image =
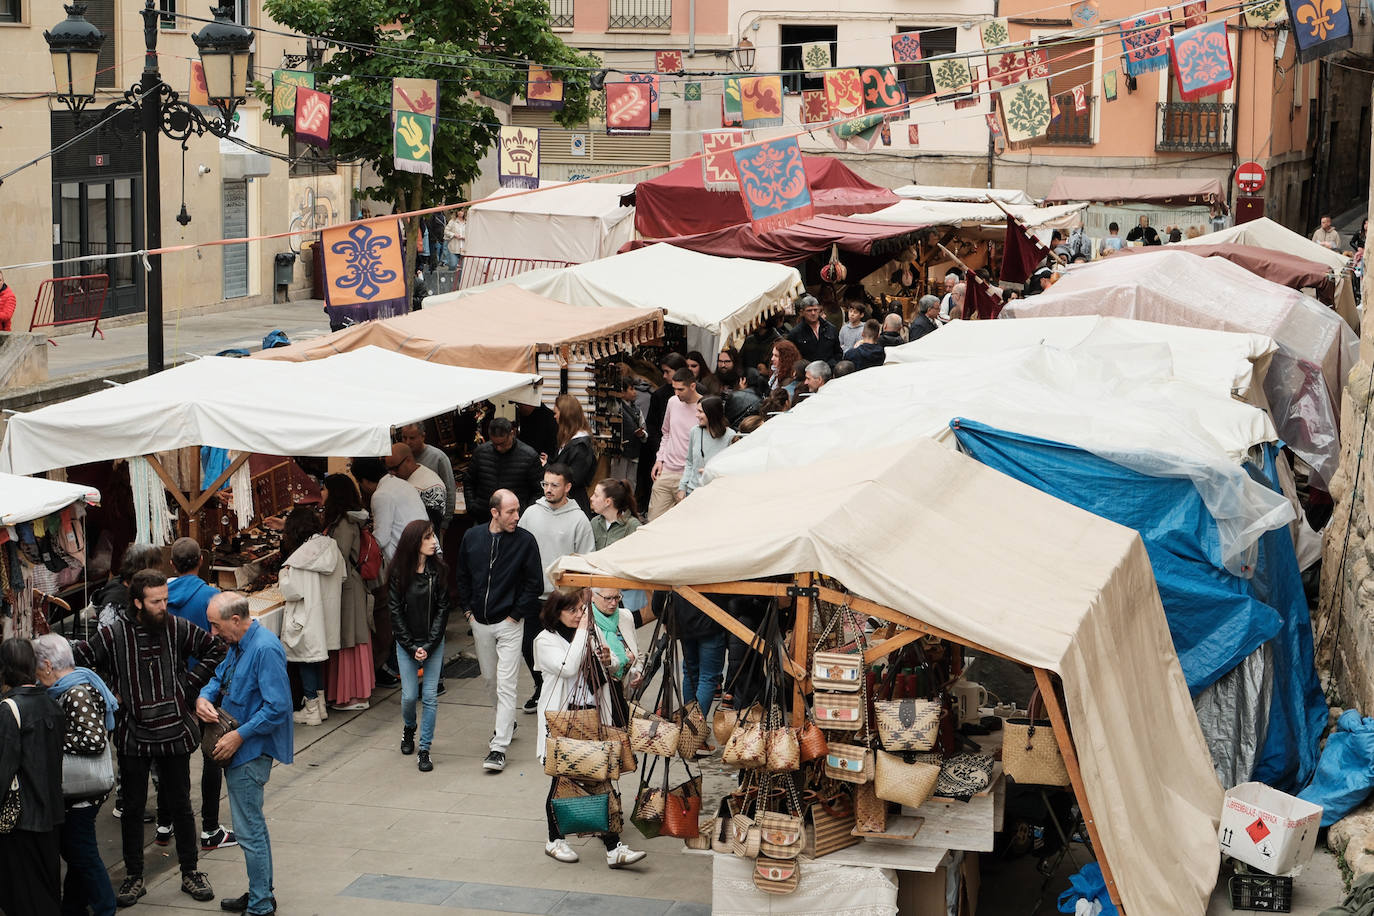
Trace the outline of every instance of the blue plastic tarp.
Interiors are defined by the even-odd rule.
[[[1274,688],[1265,740],[1252,778],[1282,789],[1304,785],[1314,768],[1325,710],[1315,672],[1309,616],[1291,536],[1286,526],[1263,535],[1253,578],[1241,579],[1224,570],[1217,527],[1191,480],[1147,476],[1070,445],[1019,435],[960,418],[950,424],[962,449],[977,460],[1064,501],[1138,531],[1146,547],[1185,678],[1194,697],[1268,641],[1273,651]],[[1266,454],[1266,468],[1249,468],[1254,477],[1274,487],[1273,451]]]
[[[1301,799],[1323,807],[1321,826],[1327,828],[1354,810],[1369,796],[1374,788],[1374,718],[1362,718],[1356,709],[1344,711],[1338,720],[1336,729],[1327,740],[1313,781],[1297,795]]]

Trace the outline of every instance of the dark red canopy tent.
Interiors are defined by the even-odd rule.
[[[1167,250],[1184,252],[1203,257],[1222,257],[1269,281],[1294,289],[1312,288],[1319,300],[1329,305],[1334,301],[1335,283],[1331,269],[1327,265],[1286,252],[1232,243],[1219,243],[1207,245],[1194,244],[1132,248],[1123,248],[1118,254],[1138,255]]]
[[[748,222],[749,218],[739,191],[713,191],[705,189],[700,161],[691,161],[651,180],[639,183],[622,201],[636,206],[635,225],[638,236],[656,239],[700,234]],[[897,203],[900,198],[892,191],[864,180],[838,160],[819,156],[802,156],[816,213],[843,216],[874,212]]]
[[[659,239],[636,239],[622,247],[621,252],[660,243],[715,256],[745,258],[797,266],[813,256],[828,252],[832,245],[837,245],[843,254],[873,257],[888,257],[896,254],[919,239],[925,227],[869,222],[856,218],[822,215],[761,235],[756,233],[748,222],[700,234]]]

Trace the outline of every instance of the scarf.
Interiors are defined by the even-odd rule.
[[[610,669],[617,678],[622,677],[628,662],[628,648],[619,630],[619,621],[618,608],[610,615],[606,615],[594,608],[591,612],[596,625],[602,636],[603,642],[610,648],[614,662]]]
[[[101,678],[93,671],[84,667],[77,667],[69,673],[63,676],[52,686],[46,689],[51,698],[60,702],[60,697],[68,690],[80,684],[85,684],[94,688],[102,697],[105,707],[105,726],[107,731],[112,731],[115,726],[114,712],[118,707],[118,701]]]

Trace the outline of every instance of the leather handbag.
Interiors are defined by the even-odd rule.
[[[114,788],[115,782],[114,764],[110,744],[107,739],[101,752],[94,754],[63,754],[62,787],[64,798],[69,800],[88,799],[104,796]]]
[[[923,804],[932,797],[940,770],[939,766],[921,762],[907,763],[897,756],[881,751],[876,751],[874,789],[878,798],[915,808]]]
[[[610,833],[609,801],[611,795],[604,793],[583,795],[552,799],[550,803],[558,830],[565,835],[588,833]]]
[[[743,722],[736,726],[725,745],[722,754],[722,761],[725,765],[745,769],[753,769],[763,767],[767,763],[765,733],[763,725],[757,722]]]
[[[800,730],[798,736],[800,761],[807,762],[822,758],[827,754],[827,741],[823,731],[814,721],[808,719]]]
[[[864,668],[862,655],[856,653],[825,651],[817,651],[813,656],[811,671],[812,686],[819,690],[850,693],[859,691]]]
[[[659,756],[669,757],[676,756],[681,729],[678,725],[657,716],[635,717],[630,722],[629,729],[631,746],[634,751]]]
[[[927,751],[934,747],[937,739],[942,708],[940,702],[918,699],[875,700],[874,706],[876,717],[877,733],[884,748],[889,751]]]
[[[1051,723],[1048,719],[1036,718],[1037,705],[1042,705],[1038,689],[1032,694],[1026,718],[1010,718],[1005,720],[1003,728],[1002,759],[1005,772],[1015,782],[1022,784],[1057,786],[1069,786],[1071,781]]]
[[[214,765],[224,768],[230,764],[232,757],[223,761],[214,758],[213,751],[220,738],[229,732],[238,729],[240,724],[236,717],[226,711],[221,706],[216,706],[217,721],[213,723],[201,723],[201,749],[206,760]]]
[[[800,865],[797,859],[776,859],[759,854],[755,862],[753,873],[753,881],[756,888],[762,892],[778,895],[786,895],[796,891],[800,878]]]
[[[3,798],[0,802],[0,834],[10,834],[16,829],[21,813],[20,789],[17,769]],[[16,727],[16,741],[18,735],[22,730],[22,718],[16,701],[12,698],[6,698],[3,703],[10,711],[15,719]]]
[[[814,802],[808,810],[810,822],[806,827],[803,854],[816,859],[859,843],[862,839],[854,835],[856,816],[854,799],[843,793],[828,800]]]
[[[766,770],[773,773],[790,772],[800,769],[801,763],[800,747],[796,730],[786,726],[779,725],[766,731],[765,738]]]
[[[601,739],[602,727],[598,708],[584,708],[582,709],[569,709],[544,712],[548,737],[564,737],[592,741]]]
[[[878,798],[872,783],[867,783],[857,787],[855,791],[855,818],[854,835],[861,837],[867,835],[884,834],[887,829],[888,803]]]
[[[700,831],[700,818],[702,802],[701,787],[701,779],[698,775],[666,793],[661,835],[685,839],[698,836]]]
[[[814,716],[818,725],[827,730],[857,731],[863,728],[865,718],[863,700],[859,694],[841,693],[825,693],[817,691],[814,696]]]
[[[733,816],[730,820],[731,842],[731,851],[737,856],[748,859],[752,859],[759,855],[761,840],[759,829],[752,818],[745,814],[740,813]]]
[[[871,782],[874,772],[873,753],[870,749],[860,746],[830,742],[825,759],[824,768],[825,774],[836,780],[858,784]]]
[[[618,769],[619,751],[611,741],[586,741],[568,738],[553,738],[547,743],[545,772],[550,775],[567,776],[586,781],[597,782],[609,780]],[[551,763],[553,772],[549,773]]]
[[[680,733],[677,745],[677,754],[690,760],[707,742],[710,728],[698,702],[692,699],[677,715]]]

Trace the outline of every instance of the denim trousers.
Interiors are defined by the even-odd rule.
[[[231,814],[238,842],[243,851],[249,886],[247,914],[264,914],[272,912],[273,867],[270,841],[263,811],[264,788],[269,779],[273,762],[271,756],[263,755],[245,763],[228,768],[225,773]]]
[[[413,655],[398,645],[396,650],[399,675],[401,682],[401,703],[404,726],[415,729],[416,723],[416,702],[419,698],[423,710],[420,722],[418,748],[422,751],[429,751],[432,742],[437,712],[437,687],[442,674],[445,644],[442,640],[422,665],[414,659]],[[423,683],[421,685],[419,671],[422,666],[424,670]]]
[[[704,715],[709,718],[714,694],[723,674],[726,649],[726,633],[721,629],[710,636],[698,639],[681,639],[683,663],[682,690],[684,704],[696,698]]]
[[[62,895],[62,916],[87,916],[88,910],[96,916],[113,916],[116,911],[115,895],[108,872],[102,860],[97,840],[95,824],[101,804],[66,808],[60,832],[60,855],[68,865]]]

